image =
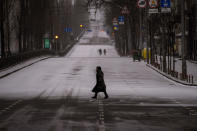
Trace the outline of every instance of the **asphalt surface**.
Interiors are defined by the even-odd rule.
[[[1,100],[0,112],[0,130],[3,131],[69,131],[127,131],[197,131],[197,125],[196,123],[197,119],[197,108],[190,106],[184,107],[181,102],[176,101],[165,98],[161,99],[149,98],[136,98],[138,97],[121,99],[119,98],[103,99],[101,94],[97,100],[92,100],[84,98],[72,97],[72,90],[68,95],[60,99],[40,98],[38,97],[34,99],[24,100]]]

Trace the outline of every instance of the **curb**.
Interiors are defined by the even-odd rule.
[[[53,57],[45,57],[47,58],[43,58],[36,61],[32,63],[19,68],[15,70],[5,74],[1,76],[0,75],[0,79],[1,79],[12,74],[21,70],[32,65],[44,60],[51,58]]]
[[[156,68],[148,64],[146,64],[146,66],[154,70],[165,77],[173,81],[183,85],[190,86],[197,86],[197,84],[193,84],[187,83],[183,81],[177,79],[163,72],[162,72]]]
[[[197,61],[188,61],[194,64],[197,64]]]

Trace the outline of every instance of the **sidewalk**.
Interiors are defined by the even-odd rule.
[[[187,60],[187,74],[191,76],[193,76],[193,80],[194,84],[196,84],[197,86],[197,61],[191,61]],[[175,58],[175,71],[176,73],[177,71],[180,78],[180,74],[182,71],[182,60],[179,58]],[[158,56],[158,64],[161,64],[161,65],[160,65],[162,69],[164,67],[162,67],[162,63],[160,63],[160,56]],[[173,58],[170,60],[172,60],[171,63],[172,65],[171,66],[173,69]],[[166,58],[166,63],[168,66],[168,58]],[[161,58],[162,60],[162,55]],[[156,69],[158,70],[157,67]]]
[[[32,65],[40,61],[45,60],[52,57],[48,56],[42,56],[44,57],[39,57],[31,59],[16,65],[10,67],[2,70],[0,70],[0,79],[9,75],[20,70]]]
[[[149,64],[147,64],[148,67],[154,70],[165,77],[180,84],[190,86],[197,86],[196,82],[194,80],[194,83],[192,84],[185,81],[183,81],[171,76],[170,74],[167,74],[163,72],[155,67]]]

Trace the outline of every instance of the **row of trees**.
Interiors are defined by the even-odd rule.
[[[71,44],[76,36],[82,31],[79,25],[82,24],[87,24],[88,16],[85,9],[82,5],[84,5],[84,1],[64,0],[5,0],[0,0],[0,30],[1,38],[0,36],[1,42],[1,58],[6,57],[14,53],[18,53],[42,49],[44,43],[44,39],[47,38],[50,40],[50,49],[60,51],[65,49],[67,45]],[[71,28],[73,32],[65,32],[64,29],[67,28]],[[60,38],[55,41],[54,37],[57,35]]]
[[[118,50],[121,55],[130,55],[133,50],[142,50],[145,48],[150,50],[150,55],[148,50],[146,55],[151,57],[147,57],[147,63],[159,66],[159,68],[163,70],[163,72],[170,73],[174,76],[175,70],[175,57],[182,57],[182,76],[183,80],[186,77],[187,73],[186,59],[197,60],[197,40],[196,23],[197,12],[196,14],[197,6],[197,2],[194,0],[171,0],[172,5],[170,13],[149,14],[148,11],[149,8],[139,8],[137,5],[137,0],[86,0],[90,3],[94,3],[101,4],[106,7],[106,23],[111,32],[114,36],[116,42],[116,46]],[[115,18],[118,18],[118,16],[124,16],[125,20],[124,25],[120,25],[116,28],[114,28],[112,20]],[[127,7],[130,13],[128,14],[121,14],[122,11],[125,6]],[[99,4],[98,8],[101,6]]]

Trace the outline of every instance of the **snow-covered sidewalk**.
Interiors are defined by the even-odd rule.
[[[21,63],[7,68],[2,70],[0,70],[0,78],[2,78],[6,76],[22,69],[29,66],[34,64],[40,61],[50,58],[50,56],[42,56],[44,57],[39,57],[31,59]]]
[[[191,61],[187,61],[187,74],[191,76],[192,75],[193,76],[193,80],[194,84],[197,84],[197,63]],[[175,71],[179,73],[179,75],[182,71],[182,60],[179,58],[175,58]],[[160,64],[160,56],[156,56],[158,57],[158,64]],[[171,59],[172,61],[171,62],[172,66],[171,66],[173,69],[173,58]],[[166,58],[166,62],[168,65],[168,58]],[[183,83],[185,83],[184,81]],[[162,57],[161,58],[162,60]]]

